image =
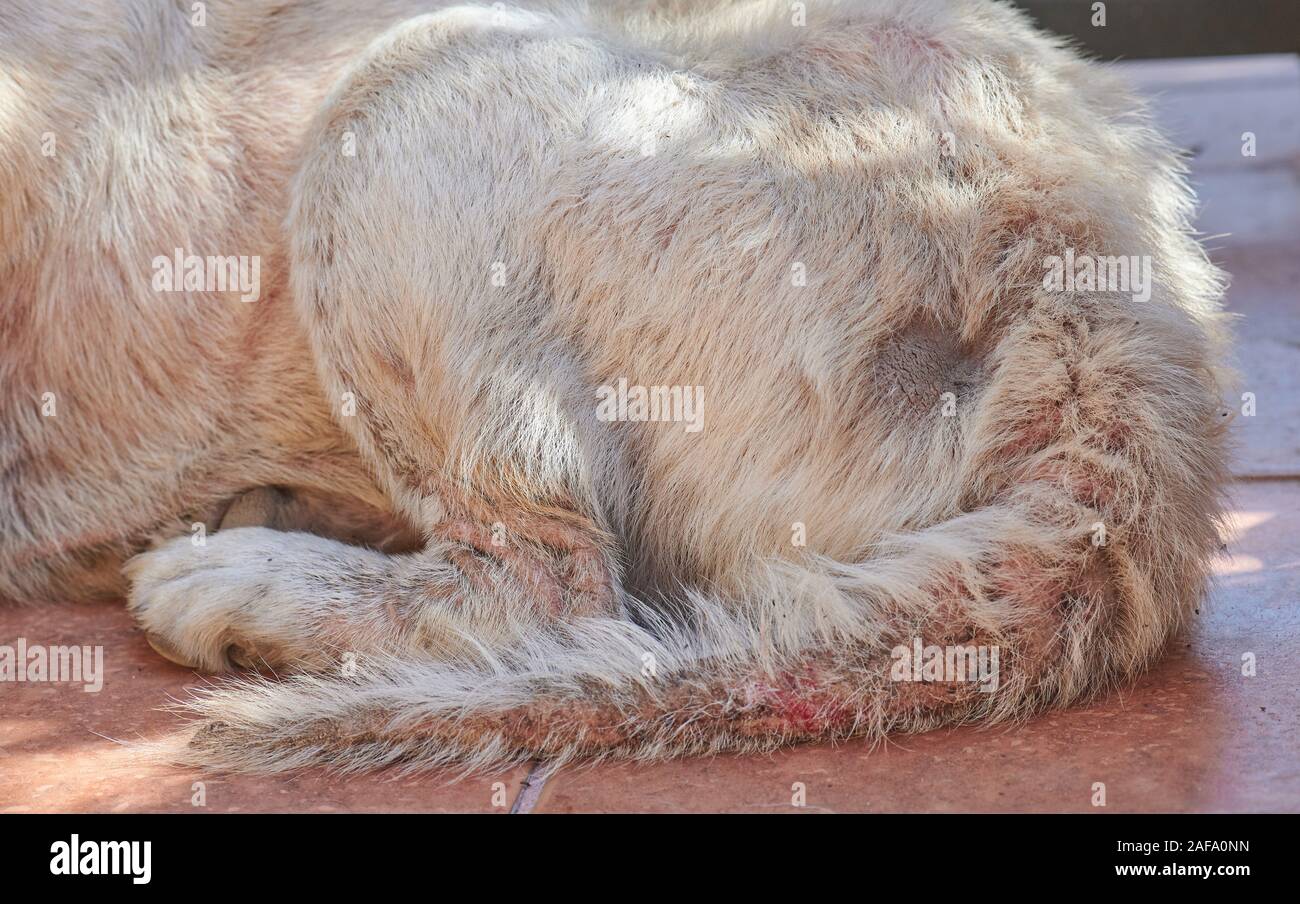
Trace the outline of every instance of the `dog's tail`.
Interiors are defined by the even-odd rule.
[[[1038,478],[1012,487],[998,503],[877,544],[854,566],[820,560],[769,565],[745,599],[683,598],[687,620],[671,620],[658,609],[632,603],[630,619],[580,618],[511,649],[460,662],[357,661],[354,674],[217,687],[192,704],[203,719],[187,740],[185,760],[222,770],[275,771],[319,763],[350,771],[388,765],[449,766],[473,773],[531,760],[658,759],[689,754],[770,749],[797,739],[869,736],[965,721],[1009,719],[1089,695],[1137,672],[1150,661],[1200,598],[1214,546],[1215,493],[1207,481],[1201,495],[1137,504],[1144,497],[1139,486],[1101,484],[1104,466],[1088,471],[1079,460],[1040,466]],[[1120,512],[1114,499],[1134,501]]]

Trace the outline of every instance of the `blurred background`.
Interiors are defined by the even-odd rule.
[[[1101,5],[1096,0],[1013,0],[1014,4],[1028,11],[1043,28],[1075,38],[1089,51],[1104,59],[1127,59],[1300,52],[1300,0],[1109,0]],[[1105,26],[1093,26],[1096,5],[1105,6]]]

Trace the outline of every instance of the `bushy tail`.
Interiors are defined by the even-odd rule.
[[[191,705],[203,719],[188,741],[184,759],[212,768],[273,772],[317,763],[353,771],[392,764],[480,771],[532,760],[658,759],[700,753],[765,750],[799,739],[873,736],[964,721],[1011,719],[1103,689],[1146,665],[1200,596],[1212,531],[1210,514],[1159,525],[1182,533],[1153,542],[1117,527],[1106,544],[1095,543],[1096,510],[1072,497],[1057,476],[1020,486],[1004,502],[877,545],[862,565],[823,561],[772,564],[747,600],[686,599],[689,621],[672,621],[647,606],[632,604],[632,619],[582,618],[506,652],[486,652],[473,662],[360,661],[354,676],[302,676],[279,682],[246,681],[209,690]],[[954,663],[972,663],[963,650],[996,649],[995,672],[951,671],[952,647],[960,650]],[[943,650],[937,672],[911,660],[919,647]]]

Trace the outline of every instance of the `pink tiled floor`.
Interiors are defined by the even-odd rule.
[[[1194,178],[1206,202],[1201,222],[1216,260],[1234,275],[1228,306],[1238,314],[1244,391],[1255,392],[1257,415],[1236,420],[1239,445],[1227,554],[1218,561],[1216,587],[1202,617],[1159,666],[1122,693],[1018,726],[931,732],[878,745],[807,746],[764,757],[697,760],[643,767],[611,766],[566,771],[526,787],[527,769],[450,784],[444,775],[336,777],[312,770],[283,778],[218,777],[137,761],[120,741],[154,737],[176,726],[176,717],[157,709],[203,679],[163,661],[150,650],[121,607],[60,604],[34,609],[0,609],[0,642],[23,636],[49,643],[102,644],[107,651],[104,691],[89,695],[50,685],[0,685],[0,811],[93,811],[695,811],[793,812],[792,787],[802,782],[807,800],[803,811],[1093,811],[1094,783],[1105,783],[1107,810],[1300,810],[1300,501],[1300,65],[1292,58],[1129,64],[1134,79],[1156,97],[1156,115],[1194,152]],[[1241,157],[1240,134],[1256,133],[1258,154]],[[1256,675],[1241,674],[1244,655],[1254,654]],[[193,803],[201,789],[206,806]]]

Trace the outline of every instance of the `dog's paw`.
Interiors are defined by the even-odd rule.
[[[248,527],[218,532],[197,546],[188,538],[175,539],[131,559],[124,570],[131,583],[127,606],[145,632],[150,645],[168,660],[207,672],[223,672],[235,667],[256,668],[260,666],[314,668],[329,662],[334,654],[315,643],[305,609],[314,591],[303,579],[303,566],[321,558],[320,544],[332,542],[305,534],[293,534],[256,527]]]

